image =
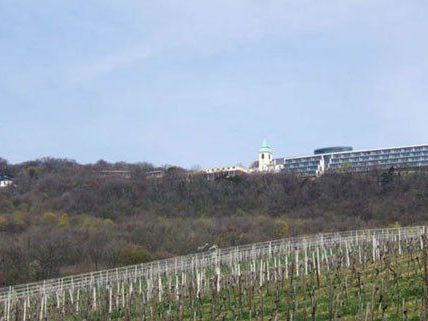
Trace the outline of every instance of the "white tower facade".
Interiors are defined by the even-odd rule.
[[[266,139],[264,139],[261,147],[259,150],[259,155],[258,170],[261,171],[268,171],[270,167],[273,163],[273,157],[272,148],[268,143]]]

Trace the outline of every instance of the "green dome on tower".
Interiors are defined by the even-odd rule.
[[[268,152],[270,153],[272,152],[272,148],[269,144],[267,140],[268,139],[263,139],[262,145],[259,150],[260,153],[264,152]]]

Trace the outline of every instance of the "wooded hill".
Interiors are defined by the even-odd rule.
[[[89,165],[81,165],[73,161],[58,159],[44,159],[13,165],[3,163],[2,168],[7,167],[8,174],[14,178],[14,186],[0,190],[0,286],[135,263],[192,252],[207,243],[223,247],[308,233],[397,225],[426,224],[428,215],[428,172],[400,173],[394,171],[353,174],[345,173],[328,174],[316,179],[303,178],[288,174],[265,174],[207,180],[203,174],[191,174],[177,167],[166,168],[164,178],[151,178],[146,174],[155,168],[149,164],[106,163],[102,161]]]

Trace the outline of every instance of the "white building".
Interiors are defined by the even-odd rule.
[[[0,188],[2,188],[12,185],[13,182],[11,178],[10,177],[6,175],[2,175],[1,177],[0,175]]]
[[[268,143],[266,139],[264,139],[262,143],[262,145],[259,150],[258,165],[258,170],[261,171],[268,171],[272,168],[273,162],[273,157],[272,148]]]
[[[243,166],[237,165],[233,166],[229,166],[219,167],[209,168],[204,170],[205,174],[212,178],[223,176],[228,177],[233,177],[235,176],[249,173],[250,171],[249,169]]]
[[[210,168],[203,170],[209,177],[217,177],[222,176],[231,177],[239,175],[252,173],[257,172],[278,172],[283,168],[283,164],[277,160],[273,159],[273,152],[272,148],[269,144],[265,138],[258,152],[258,162],[255,162],[252,167],[248,168],[241,165],[230,166],[216,167]]]
[[[354,151],[352,147],[348,146],[338,146],[322,148],[315,150],[314,154],[305,156],[273,159],[273,150],[270,144],[264,139],[258,153],[258,160],[254,162],[250,168],[239,166],[222,167],[206,169],[204,173],[211,174],[217,174],[229,177],[244,173],[265,172],[286,172],[298,174],[299,176],[314,177],[318,177],[328,172],[360,172],[365,171],[394,169],[401,170],[410,170],[421,169],[428,170],[428,145],[417,145]]]
[[[315,150],[314,154],[305,156],[286,158],[273,159],[271,163],[267,163],[260,164],[260,160],[262,152],[269,149],[266,147],[262,146],[259,156],[259,170],[265,170],[271,168],[275,171],[283,171],[297,174],[301,176],[312,177],[318,177],[329,172],[363,172],[379,170],[387,170],[391,169],[408,171],[417,169],[428,170],[428,145],[420,145],[406,146],[355,151],[351,146],[337,146],[322,148]]]

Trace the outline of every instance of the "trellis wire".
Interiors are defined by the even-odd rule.
[[[111,283],[132,278],[146,277],[152,279],[170,272],[174,274],[192,272],[196,269],[225,265],[230,265],[234,262],[247,261],[262,257],[268,257],[291,250],[295,252],[321,248],[339,244],[355,245],[362,241],[373,240],[373,256],[376,260],[376,242],[383,240],[404,240],[410,238],[419,237],[426,232],[426,226],[417,226],[415,227],[407,227],[360,230],[300,236],[238,246],[192,254],[158,261],[71,276],[0,288],[0,304],[15,299],[41,296],[45,297],[55,294],[59,291],[72,291],[90,286],[107,286]]]

